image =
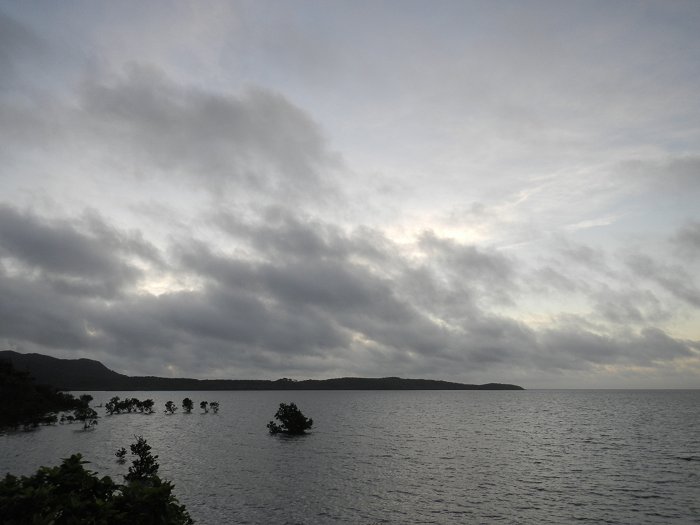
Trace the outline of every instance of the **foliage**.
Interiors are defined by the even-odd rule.
[[[159,466],[157,462],[158,456],[154,456],[150,453],[151,447],[142,436],[135,436],[137,441],[130,445],[131,453],[137,456],[125,477],[126,481],[143,481],[151,479],[156,476]]]
[[[85,405],[89,405],[93,400],[94,399],[92,395],[87,394],[83,394],[79,396],[79,400]]]
[[[83,422],[83,429],[86,430],[96,425],[98,416],[96,411],[88,406],[86,405],[74,410],[73,415],[73,420]]]
[[[123,463],[125,462],[126,450],[124,447],[122,447],[116,451],[115,454],[119,463]]]
[[[200,404],[200,408],[206,413],[208,413],[208,402],[206,401],[202,401]]]
[[[154,411],[153,406],[154,408],[154,401],[151,399],[147,399],[142,402],[143,412],[147,413],[148,414],[152,414]]]
[[[211,408],[214,413],[218,413],[219,407],[219,402],[215,401],[209,403],[210,408]]]
[[[177,407],[174,403],[174,402],[170,400],[166,402],[165,407],[165,413],[170,414],[174,414],[177,409]]]
[[[281,403],[274,417],[282,423],[280,424],[270,421],[267,426],[271,434],[283,433],[291,435],[297,435],[304,434],[306,430],[310,429],[313,424],[313,420],[305,417],[294,403],[287,404]]]
[[[147,399],[143,401],[136,398],[128,398],[121,400],[118,396],[114,396],[105,404],[105,408],[108,414],[108,415],[119,414],[125,412],[129,413],[136,412],[149,414],[153,413],[154,403],[152,399]]]
[[[182,403],[183,410],[187,413],[191,413],[192,410],[194,406],[193,401],[189,398],[185,398]]]
[[[0,429],[5,427],[14,428],[22,427],[27,428],[33,428],[39,425],[53,424],[58,420],[56,413],[75,409],[81,407],[84,403],[69,394],[61,392],[50,386],[35,384],[26,372],[19,371],[8,361],[0,360],[0,396],[5,402],[0,404]]]
[[[130,447],[137,457],[133,469],[140,474],[131,480],[125,475],[126,485],[117,484],[108,477],[99,478],[92,472],[83,467],[86,463],[79,454],[64,459],[61,465],[54,467],[41,467],[34,476],[17,478],[9,473],[0,483],[0,515],[5,525],[44,524],[67,525],[78,523],[127,525],[138,524],[187,525],[193,523],[184,506],[179,504],[173,493],[173,484],[157,477],[158,466],[150,452],[150,448],[142,438],[137,438],[137,442]],[[139,460],[141,466],[135,467]]]

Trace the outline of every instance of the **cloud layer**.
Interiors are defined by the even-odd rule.
[[[294,20],[259,6],[226,4],[195,17],[174,8],[159,27],[160,5],[144,11],[128,43],[121,37],[131,8],[110,8],[112,23],[90,8],[79,14],[59,5],[44,19],[31,6],[0,5],[0,142],[0,341],[3,347],[67,357],[92,357],[127,373],[213,377],[423,376],[469,382],[508,381],[531,387],[697,387],[700,383],[700,232],[697,133],[700,108],[694,100],[700,79],[692,70],[700,40],[689,28],[700,14],[692,5],[646,6],[667,16],[662,23],[638,7],[623,13],[609,6],[605,17],[586,7],[533,2],[532,13],[515,4],[499,9],[477,2],[468,16],[458,4],[428,20],[425,4],[410,4],[399,17],[381,6],[304,7]],[[194,38],[190,49],[177,42],[182,34]]]

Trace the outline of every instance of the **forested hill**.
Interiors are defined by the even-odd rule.
[[[60,359],[40,354],[23,354],[12,351],[0,351],[0,359],[11,361],[18,370],[25,370],[40,384],[48,384],[64,390],[139,390],[143,391],[156,390],[522,390],[521,386],[496,383],[475,385],[425,379],[407,379],[395,377],[377,378],[358,378],[352,377],[321,380],[303,380],[279,379],[274,381],[266,380],[229,380],[225,379],[205,380],[186,378],[174,378],[129,376],[112,371],[98,361],[87,359]]]

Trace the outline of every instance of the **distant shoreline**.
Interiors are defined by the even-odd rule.
[[[129,376],[112,371],[98,361],[87,359],[60,359],[40,354],[23,354],[12,351],[0,351],[0,359],[11,361],[17,369],[29,372],[38,383],[51,385],[61,390],[76,391],[295,391],[352,390],[525,390],[517,385],[497,383],[475,384],[467,384],[429,379],[417,379],[393,377],[373,378],[348,377],[320,380],[294,380],[285,378],[276,380],[253,380],[170,378],[150,376]]]

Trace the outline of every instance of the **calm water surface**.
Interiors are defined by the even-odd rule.
[[[437,391],[227,392],[92,392],[97,405],[115,395],[154,399],[160,412],[152,415],[128,414],[102,417],[96,431],[83,432],[74,424],[0,436],[0,473],[31,474],[41,465],[56,465],[62,457],[81,451],[93,470],[120,480],[129,465],[116,465],[114,451],[133,442],[133,435],[143,435],[160,457],[161,477],[174,481],[177,495],[198,523],[312,524],[437,523],[700,523],[700,391]],[[315,423],[310,435],[294,438],[267,435],[266,426],[280,402],[294,401]],[[171,399],[179,405],[184,397],[221,402],[220,414],[162,414],[165,401]]]

